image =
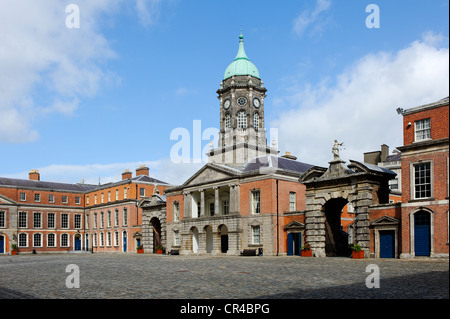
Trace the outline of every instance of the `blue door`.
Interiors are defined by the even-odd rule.
[[[127,250],[127,239],[125,231],[123,234],[123,252],[126,252]]]
[[[416,256],[430,256],[430,214],[424,211],[420,211],[414,215],[414,247]]]
[[[288,256],[292,256],[293,254],[294,246],[293,239],[293,235],[292,233],[288,233],[287,240],[287,254]]]
[[[380,231],[380,258],[395,258],[395,231],[393,230],[387,230],[383,231]]]
[[[5,252],[4,247],[5,243],[4,236],[1,235],[0,238],[0,254],[4,253]]]
[[[76,236],[75,239],[75,245],[74,243],[75,247],[74,246],[75,250],[76,251],[80,251],[81,249],[81,240],[80,236]]]
[[[88,251],[89,249],[89,242],[88,235],[86,235],[86,239],[85,250]]]

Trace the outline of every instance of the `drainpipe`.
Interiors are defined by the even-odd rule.
[[[276,240],[277,242],[277,252],[276,256],[278,256],[279,252],[279,209],[278,192],[278,179],[276,179],[276,191],[277,209],[277,219],[276,223],[277,227],[277,232],[276,230],[277,236]]]

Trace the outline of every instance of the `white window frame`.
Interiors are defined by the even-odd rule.
[[[60,236],[60,246],[63,247],[70,247],[70,238],[69,234],[65,233],[62,233]],[[64,238],[66,238],[66,243],[64,242]]]
[[[251,199],[250,204],[251,202],[251,214],[256,215],[260,215],[261,213],[261,192],[258,188],[257,190],[252,190],[250,193]],[[259,207],[258,205],[259,202]]]
[[[123,219],[122,217],[123,224],[121,225],[126,226],[128,225],[128,212],[127,208],[123,208],[123,217],[122,215]]]
[[[179,202],[174,202],[173,205],[173,220],[174,222],[178,222],[180,219],[180,213],[179,206]]]
[[[48,233],[47,236],[47,240],[46,238],[47,243],[47,247],[57,247],[57,242],[56,237],[57,237],[55,233]],[[53,245],[51,245],[50,236],[54,237],[53,238]]]
[[[6,212],[4,211],[0,211],[0,228],[6,228]]]
[[[37,202],[41,202],[41,194],[39,193],[35,193],[34,196],[34,201]]]
[[[174,237],[174,246],[180,246],[180,235],[179,230],[175,230],[173,231]]]
[[[20,192],[19,199],[21,201],[26,201],[26,193],[24,192]]]
[[[42,227],[42,213],[40,212],[33,212],[33,228],[36,228],[41,229]]]
[[[61,216],[61,229],[69,229],[69,214],[66,213],[62,213]],[[64,225],[67,224],[66,226]]]
[[[261,229],[260,225],[253,225],[255,226],[251,226],[252,230],[252,244],[258,245],[261,244]]]
[[[419,200],[433,198],[434,194],[433,190],[434,186],[434,165],[433,160],[423,160],[425,161],[415,162],[410,164],[410,172],[411,194],[411,199],[417,199]],[[416,194],[416,186],[418,186],[416,183],[416,176],[415,178],[416,167],[425,164],[429,164],[430,184],[429,182],[430,188],[430,196],[422,197],[417,197]],[[425,184],[420,184],[423,185],[427,185]]]
[[[74,214],[74,229],[81,229],[82,221],[82,215],[80,214]]]
[[[424,119],[418,120],[414,122],[414,138],[415,142],[417,142],[431,139],[431,120],[430,118],[426,118]]]
[[[291,192],[293,191],[289,192],[289,211],[292,212],[296,211],[296,192]]]
[[[49,194],[49,203],[55,203],[55,198],[54,194]]]
[[[238,123],[237,127],[240,129],[246,129],[247,127],[247,113],[244,111],[239,111],[238,114]]]
[[[41,233],[33,233],[33,247],[43,247],[43,237]],[[38,238],[39,243],[36,243],[36,238]]]
[[[29,241],[28,238],[28,233],[19,233],[18,236],[18,247],[21,248],[27,248],[28,246]],[[25,241],[25,245],[22,244],[23,241]],[[24,237],[25,239],[22,238]]]
[[[23,212],[19,212],[18,217],[18,228],[27,228],[28,224],[28,214],[29,213],[21,211]],[[24,222],[24,226],[22,225]],[[23,217],[24,215],[24,219]]]

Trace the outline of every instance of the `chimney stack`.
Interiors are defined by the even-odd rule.
[[[127,168],[122,174],[122,180],[131,179],[132,177],[132,175],[131,170],[130,172]]]
[[[141,165],[140,167],[136,169],[136,176],[140,176],[142,175],[149,176],[149,168],[144,165]]]
[[[38,170],[36,169],[32,169],[34,170],[30,170],[29,175],[29,180],[33,180],[38,181],[40,180],[40,174]]]
[[[385,162],[387,158],[389,155],[389,146],[385,145],[387,144],[382,144],[384,145],[381,145],[381,162]]]

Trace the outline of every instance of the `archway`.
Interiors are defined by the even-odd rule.
[[[154,217],[150,220],[150,224],[152,228],[153,246],[153,253],[156,253],[158,247],[162,246],[161,233],[161,224],[160,220],[156,217]]]
[[[123,252],[127,252],[127,232],[125,231],[123,231]]]
[[[192,227],[194,228],[191,228],[192,240],[192,249],[193,253],[197,253],[198,251],[199,246],[198,229],[196,227]]]
[[[75,234],[74,239],[74,250],[76,251],[80,251],[81,249],[81,234]]]
[[[220,238],[220,249],[221,253],[227,253],[228,249],[228,240],[229,242],[228,233],[228,229],[226,225],[220,225],[218,228],[218,235]]]
[[[209,224],[208,226],[205,226],[204,231],[205,229],[206,237],[206,251],[207,253],[211,253],[213,249],[213,241],[212,228]]]
[[[333,198],[327,201],[323,206],[323,210],[325,218],[325,252],[326,256],[348,256],[350,253],[348,245],[348,234],[343,231],[341,223],[341,218],[342,210],[348,202],[346,199],[340,197],[338,198]]]

